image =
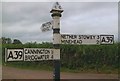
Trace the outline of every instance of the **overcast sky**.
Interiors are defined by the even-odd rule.
[[[116,40],[117,39],[118,33],[118,3],[116,2],[60,2],[61,5],[64,10],[63,14],[62,12],[61,23],[61,34],[77,34],[81,35],[98,34],[96,35],[105,34],[110,34],[115,35]],[[34,42],[35,41],[39,42],[48,41],[52,42],[52,31],[46,32],[41,32],[40,28],[42,23],[52,20],[52,18],[50,12],[51,9],[54,3],[55,2],[3,2],[2,5],[2,36],[9,37],[15,39],[19,39],[24,43],[32,41]]]

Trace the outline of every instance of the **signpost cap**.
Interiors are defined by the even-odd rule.
[[[61,6],[58,2],[54,2],[56,3],[54,4],[52,10],[49,12],[52,13],[57,12],[62,13],[63,11],[62,7]]]

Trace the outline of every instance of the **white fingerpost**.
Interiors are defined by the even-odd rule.
[[[49,12],[52,13],[51,15],[53,19],[53,40],[54,48],[60,50],[60,42],[61,44],[60,40],[61,42],[60,29],[60,18],[62,15],[60,14],[64,11],[63,10],[59,4],[60,3],[56,2],[53,7],[51,11]],[[60,60],[58,59],[59,60],[54,60],[54,73],[53,78],[54,76],[54,81],[60,81]],[[57,52],[58,53],[59,52],[60,55],[60,51]],[[59,58],[60,58],[60,57],[59,56]]]

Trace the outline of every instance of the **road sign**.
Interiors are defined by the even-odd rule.
[[[47,22],[43,24],[42,24],[41,28],[42,32],[44,32],[52,30],[53,25],[53,21],[48,21],[50,22]]]
[[[34,61],[47,60],[51,60],[60,59],[60,50],[58,49],[53,49],[39,48],[24,48],[24,61]]]
[[[62,34],[61,37],[61,44],[74,44],[78,45],[85,44],[100,44],[100,35],[74,35]]]
[[[23,49],[5,49],[6,54],[5,55],[5,61],[23,61]]]
[[[114,36],[112,35],[74,35],[62,34],[61,37],[61,44],[71,44],[82,45],[80,44],[87,45],[93,45],[91,44],[95,45],[94,44],[98,45],[103,44],[113,44],[114,40]]]
[[[5,60],[8,61],[34,61],[49,60],[56,60],[60,59],[60,49],[53,49],[39,48],[26,48],[22,49],[6,49],[6,55]]]
[[[114,44],[114,35],[100,35],[100,40],[101,44]]]

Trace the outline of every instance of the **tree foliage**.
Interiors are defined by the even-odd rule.
[[[13,42],[13,44],[22,44],[22,42],[20,40],[16,39],[14,39]]]
[[[2,37],[1,39],[0,37],[0,41],[2,41],[2,44],[13,44],[11,43],[16,44],[22,44],[22,42],[21,41],[17,39],[13,39],[13,42],[11,38]]]

